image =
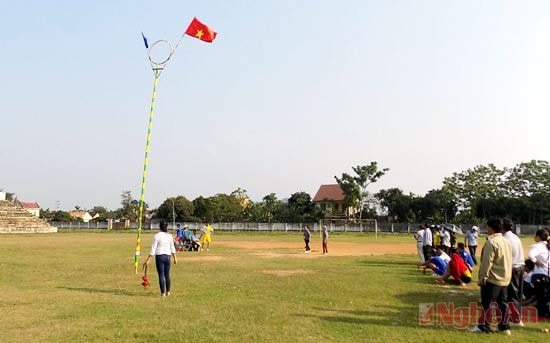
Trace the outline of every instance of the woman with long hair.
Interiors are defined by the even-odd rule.
[[[174,264],[177,264],[176,251],[172,235],[167,232],[168,225],[164,220],[159,224],[160,232],[156,233],[154,237],[149,255],[144,263],[145,268],[154,255],[159,279],[159,284],[162,297],[169,296],[171,288],[170,269],[170,255],[172,255]]]

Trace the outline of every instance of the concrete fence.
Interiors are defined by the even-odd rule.
[[[215,231],[238,231],[282,232],[286,231],[295,232],[302,230],[303,225],[308,225],[311,231],[320,231],[319,223],[234,223],[210,223]],[[419,224],[409,223],[373,223],[366,224],[364,222],[362,225],[349,223],[327,224],[330,232],[371,232],[394,233],[415,233],[418,229]],[[107,222],[52,222],[51,225],[63,229],[137,229],[139,223],[135,222],[126,222],[114,223],[110,226]],[[539,229],[545,227],[540,225],[526,225],[516,224],[516,234],[532,235]],[[470,229],[473,225],[477,225],[480,229],[480,233],[486,233],[486,225],[482,224],[461,224],[457,226],[464,232]],[[158,222],[148,222],[143,224],[143,230],[158,230]],[[201,223],[193,222],[176,222],[182,226],[187,225],[192,229],[199,229]],[[169,229],[175,230],[171,222],[169,223]]]

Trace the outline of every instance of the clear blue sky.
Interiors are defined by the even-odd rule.
[[[0,14],[2,81],[1,85],[0,188],[16,193],[22,201],[38,201],[42,207],[54,209],[59,199],[62,209],[100,205],[113,209],[119,207],[121,191],[128,190],[138,199],[153,77],[139,32],[143,31],[151,41],[164,38],[176,42],[194,15],[219,33],[215,43],[207,44],[187,36],[159,81],[145,199],[155,208],[167,197],[180,194],[192,199],[244,188],[255,201],[273,191],[282,199],[299,190],[314,194],[321,183],[334,183],[334,176],[373,161],[391,169],[372,190],[394,187],[420,194],[440,186],[444,177],[479,164],[494,163],[501,168],[532,159],[550,160],[550,38],[550,2],[546,1],[243,1],[53,1],[26,1],[5,3]]]

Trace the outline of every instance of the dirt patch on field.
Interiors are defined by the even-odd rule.
[[[329,242],[328,247],[329,256],[373,256],[399,254],[416,254],[416,244],[403,243],[387,244],[367,244],[344,242]],[[271,242],[241,241],[237,242],[229,241],[217,241],[216,245],[247,250],[270,250],[283,249],[288,250],[280,253],[272,251],[268,251],[254,254],[266,258],[280,257],[286,255],[295,256],[299,254],[310,257],[317,257],[322,256],[322,248],[311,245],[312,251],[308,254],[304,254],[304,248],[303,243],[297,242],[288,243],[282,242]]]
[[[206,261],[210,262],[215,261],[220,261],[224,259],[222,256],[214,255],[206,256],[202,255],[195,255],[187,254],[182,257],[185,258],[185,262],[200,261]]]
[[[262,270],[261,273],[281,277],[286,277],[291,276],[297,274],[306,274],[314,272],[310,270],[297,269],[299,270]]]

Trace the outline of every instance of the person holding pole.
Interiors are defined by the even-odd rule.
[[[159,284],[162,298],[170,295],[171,286],[170,271],[170,255],[172,255],[174,264],[177,263],[176,251],[172,235],[167,232],[168,224],[163,220],[159,225],[160,231],[154,236],[151,248],[150,253],[143,265],[144,269],[147,267],[152,257],[154,255],[159,279]]]

